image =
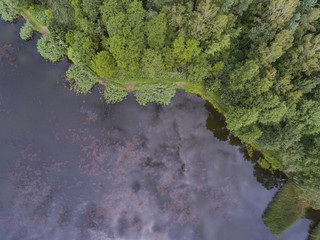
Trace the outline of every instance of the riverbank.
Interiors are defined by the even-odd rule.
[[[187,92],[199,95],[203,99],[209,102],[216,109],[223,115],[228,111],[227,106],[223,106],[219,98],[216,93],[206,91],[203,84],[189,81],[187,79],[183,74],[169,73],[167,75],[161,78],[161,77],[155,80],[153,79],[145,79],[137,77],[135,78],[112,79],[108,79],[100,78],[99,84],[103,85],[107,82],[114,82],[121,85],[125,88],[127,92],[134,92],[138,90],[143,86],[158,84],[158,83],[165,84],[172,84],[178,89],[182,89]],[[262,158],[259,162],[261,166],[267,169],[272,172],[275,170],[279,170],[283,172],[290,178],[292,177],[286,172],[281,163],[280,158],[280,153],[273,151],[267,149],[255,142],[251,143],[246,143],[246,146],[252,151],[260,151],[264,157],[265,161]],[[20,13],[23,18],[33,23],[36,31],[43,35],[49,35],[50,33],[48,27],[43,25],[27,10],[21,10]]]

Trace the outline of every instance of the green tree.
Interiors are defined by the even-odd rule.
[[[205,40],[210,38],[219,39],[221,35],[227,27],[228,21],[228,15],[219,14],[219,6],[215,5],[214,1],[208,0],[202,0],[204,1],[199,1],[196,11],[192,14],[194,14],[193,18],[190,23],[191,27],[191,32],[192,36],[198,40]]]
[[[200,83],[204,81],[206,79],[210,77],[211,77],[212,67],[209,62],[208,59],[208,55],[203,53],[193,60],[191,64],[188,68],[188,79],[191,81]]]
[[[106,78],[114,76],[117,72],[118,71],[117,68],[116,63],[109,51],[101,51],[93,58],[92,63],[93,68],[96,73],[100,76]]]
[[[144,19],[146,12],[143,8],[142,2],[135,0],[129,3],[111,0],[105,2],[101,9],[103,23],[107,30],[110,37],[105,41],[106,49],[107,47],[115,59],[120,71],[124,74],[132,74],[138,71],[142,53],[145,47],[145,40],[143,31],[144,25]]]
[[[100,12],[99,8],[102,3],[102,0],[83,0],[82,4],[83,8],[83,11],[86,15],[92,21],[96,21],[98,19]]]
[[[68,54],[68,56],[72,61],[74,64],[79,65],[85,66],[90,64],[91,63],[91,59],[93,58],[98,47],[98,45],[91,37],[87,35],[83,32],[78,31],[74,31],[71,38],[73,39],[73,40],[70,45],[67,50]]]
[[[226,119],[227,125],[230,130],[238,130],[243,127],[251,125],[257,122],[259,115],[260,111],[258,109],[250,108],[230,107],[228,113],[226,113]]]
[[[151,49],[147,49],[142,59],[142,70],[146,76],[154,78],[155,77],[161,73],[164,69],[164,64],[161,55],[157,52],[156,51]]]
[[[166,10],[163,10],[163,11],[146,23],[146,28],[145,26],[146,31],[148,46],[154,49],[158,50],[164,47],[166,38],[167,26],[167,21]]]
[[[290,70],[292,65],[296,66],[291,70],[293,71],[297,74],[298,72],[302,72],[309,76],[314,72],[316,72],[320,71],[320,64],[319,60],[320,56],[320,35],[315,36],[312,34],[308,34],[303,37],[299,43],[299,46],[298,46],[290,51],[291,56],[292,57],[287,59],[285,66],[290,68]]]
[[[266,10],[264,11],[263,18],[265,18],[270,26],[274,29],[276,30],[280,30],[289,22],[296,10],[296,9],[299,5],[299,0],[270,0],[269,4]]]

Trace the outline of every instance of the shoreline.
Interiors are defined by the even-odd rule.
[[[188,82],[178,81],[180,82],[164,81],[153,81],[146,83],[141,83],[139,84],[144,85],[163,83],[172,84],[176,86],[176,89],[181,89],[189,93],[196,94],[200,96],[203,99],[209,102],[217,111],[223,115],[227,111],[226,107],[221,105],[219,101],[217,96],[212,96],[213,94],[206,92],[200,84]],[[276,153],[265,148],[256,143],[250,143],[242,142],[247,146],[252,146],[254,151],[259,151],[270,166],[266,169],[272,173],[273,171],[278,170],[282,172],[290,179],[292,178],[285,170],[282,165],[280,160],[276,157]],[[47,26],[43,26],[32,17],[32,14],[27,10],[21,10],[20,13],[23,19],[31,21],[38,28],[34,30],[42,35],[49,35],[50,33]],[[139,89],[137,86],[139,83],[134,81],[130,81],[118,82],[110,80],[100,77],[98,84],[103,85],[107,82],[115,82],[124,86],[127,92],[133,92]],[[259,162],[260,166],[263,165]],[[66,55],[67,59],[69,57]]]

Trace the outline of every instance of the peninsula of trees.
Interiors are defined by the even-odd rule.
[[[143,105],[149,102],[169,103],[177,86],[199,94],[219,107],[225,116],[229,129],[244,142],[256,147],[262,151],[273,168],[283,170],[289,174],[296,175],[306,183],[318,186],[320,179],[320,50],[320,8],[318,0],[141,0],[0,0],[0,13],[5,21],[14,21],[21,15],[28,19],[20,31],[21,38],[30,39],[34,29],[41,32],[41,27],[48,27],[48,31],[42,31],[44,35],[38,41],[38,49],[41,55],[55,63],[66,56],[74,63],[67,72],[67,77],[74,80],[76,89],[87,93],[97,82],[104,83],[106,87],[105,96],[109,103],[119,102],[127,96],[127,91],[135,90],[137,101]]]

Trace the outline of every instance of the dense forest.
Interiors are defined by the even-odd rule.
[[[4,20],[13,22],[20,16],[30,15],[34,21],[28,20],[19,33],[23,39],[30,39],[39,26],[47,26],[49,31],[38,40],[38,50],[42,56],[51,61],[56,62],[67,56],[73,63],[65,75],[72,80],[77,91],[88,92],[97,83],[105,83],[105,99],[110,103],[121,101],[127,96],[128,83],[133,83],[137,100],[142,106],[150,102],[169,103],[178,86],[193,88],[194,92],[202,88],[205,94],[215,99],[222,107],[229,129],[244,142],[248,143],[263,151],[274,168],[283,170],[290,175],[296,175],[306,183],[317,186],[320,178],[320,39],[320,7],[317,0],[121,0],[0,0],[0,12]]]

